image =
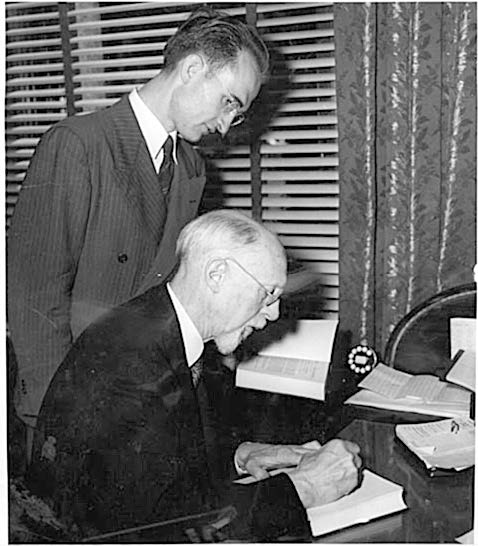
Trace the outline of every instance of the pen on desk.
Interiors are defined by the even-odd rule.
[[[463,349],[459,349],[455,354],[452,359],[452,365],[455,365],[460,358],[464,353],[464,351]]]

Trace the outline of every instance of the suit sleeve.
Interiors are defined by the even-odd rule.
[[[16,401],[17,411],[20,416],[37,415],[45,391],[53,374],[71,345],[70,314],[71,291],[75,276],[78,260],[82,249],[88,217],[91,192],[89,170],[85,151],[81,139],[66,127],[55,127],[43,137],[33,158],[23,185],[8,234],[8,325],[18,364],[18,372]]]
[[[285,474],[280,474],[254,484],[246,485],[233,484],[224,490],[223,504],[233,504],[239,515],[232,524],[231,535],[240,540],[265,542],[274,540],[280,537],[290,539],[310,536],[310,530],[306,513],[290,478]]]

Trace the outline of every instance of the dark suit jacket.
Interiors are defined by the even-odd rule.
[[[41,408],[35,440],[29,481],[33,492],[55,498],[57,509],[64,515],[71,515],[86,533],[88,526],[104,532],[141,525],[190,513],[201,512],[218,504],[231,501],[231,496],[224,500],[214,490],[209,472],[200,412],[175,312],[166,289],[161,284],[110,312],[89,327],[79,338],[53,378]],[[278,534],[307,529],[305,514],[292,483],[286,475],[270,478],[258,486],[235,486],[238,496],[249,495],[246,511],[258,536],[269,538]],[[44,456],[47,445],[54,445],[56,456]]]
[[[111,107],[90,115],[70,117],[57,124],[45,134],[37,148],[24,182],[8,234],[8,323],[18,362],[20,395],[17,405],[19,412],[36,413],[51,378],[79,333],[104,311],[140,293],[170,272],[174,265],[174,250],[178,233],[185,224],[196,216],[205,181],[204,163],[194,149],[184,141],[178,138],[178,160],[166,207],[153,164],[128,99],[124,98]]]

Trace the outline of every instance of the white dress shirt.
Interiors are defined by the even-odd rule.
[[[167,283],[166,286],[170,296],[175,311],[177,316],[185,349],[186,357],[188,366],[192,367],[200,357],[204,349],[204,343],[196,327],[173,291],[169,283]]]
[[[137,89],[133,89],[129,95],[129,100],[135,116],[137,120],[145,141],[156,171],[158,173],[163,160],[164,154],[162,148],[168,136],[171,136],[173,141],[173,161],[177,164],[176,148],[177,140],[177,131],[168,133],[158,119],[143,101],[138,92]]]

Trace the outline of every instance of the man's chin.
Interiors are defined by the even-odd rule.
[[[233,348],[223,346],[215,341],[216,347],[221,355],[226,356],[226,357],[232,355],[235,350],[237,347],[237,346]]]
[[[178,132],[178,135],[184,140],[185,140],[190,143],[195,144],[199,142],[208,133],[199,132],[199,131],[196,133],[186,133]]]
[[[219,338],[213,340],[220,354],[227,356],[232,354],[237,348],[240,344],[240,340],[226,340]]]

